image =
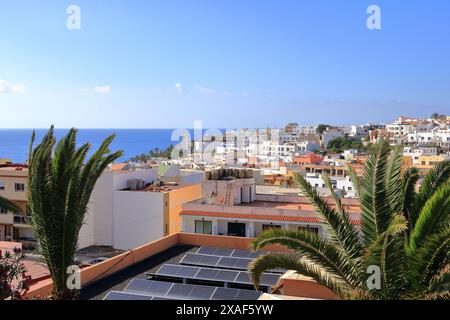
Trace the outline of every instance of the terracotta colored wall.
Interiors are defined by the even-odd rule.
[[[181,231],[181,219],[179,214],[182,210],[182,203],[199,199],[202,195],[202,188],[201,184],[196,184],[188,186],[182,188],[173,190],[169,192],[169,210],[168,214],[169,228],[169,234],[173,234]]]
[[[208,235],[185,233],[179,233],[179,243],[181,243],[196,246],[204,246],[224,248],[249,249],[251,244],[252,238],[247,238],[227,236],[222,236]],[[265,250],[283,252],[289,251],[285,248],[280,246],[269,246],[265,248]]]
[[[333,300],[337,299],[336,295],[330,290],[324,286],[317,283],[317,282],[305,280],[283,279],[283,284],[282,291],[284,295],[293,296],[321,299]]]
[[[164,238],[163,238],[119,255],[105,261],[92,266],[90,266],[81,270],[81,284],[83,286],[113,274],[136,263],[174,246],[178,243],[178,233]],[[31,286],[29,291],[25,296],[25,298],[30,298],[38,296],[44,297],[49,295],[52,290],[52,281],[48,279]]]

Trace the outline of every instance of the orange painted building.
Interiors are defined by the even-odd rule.
[[[310,154],[299,156],[294,156],[293,159],[293,163],[297,165],[314,164],[318,164],[322,162],[324,158],[314,153],[308,153]]]

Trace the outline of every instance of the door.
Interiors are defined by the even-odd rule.
[[[241,223],[229,222],[228,225],[228,235],[231,236],[245,237],[246,235],[246,225],[245,223]]]

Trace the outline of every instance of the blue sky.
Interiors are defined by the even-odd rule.
[[[428,116],[433,112],[450,113],[450,1],[312,0],[177,0],[118,0],[26,1],[0,1],[0,128],[42,128],[54,123],[57,127],[102,128],[163,128],[192,127],[194,120],[202,120],[205,127],[279,127],[289,121],[307,124],[327,123],[340,124],[390,121],[400,115]],[[367,30],[367,6],[377,4],[381,9],[382,30]],[[71,3],[81,7],[81,30],[68,30],[66,9]]]

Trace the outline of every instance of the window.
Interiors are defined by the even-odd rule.
[[[0,214],[7,214],[8,212],[8,210],[6,208],[0,207]]]
[[[0,181],[0,191],[6,190],[5,189],[5,183],[2,181]]]
[[[305,227],[298,227],[298,231],[307,231],[312,232],[316,234],[318,234],[318,228],[316,228],[307,226]]]
[[[22,183],[15,183],[15,191],[18,192],[24,192],[25,190],[25,185]]]
[[[212,234],[212,222],[210,221],[200,220],[196,220],[195,223],[195,233],[200,234]]]

